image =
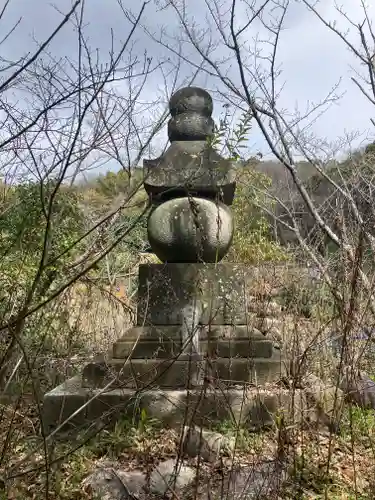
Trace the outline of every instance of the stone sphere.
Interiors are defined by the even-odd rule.
[[[226,205],[202,198],[192,198],[182,197],[166,201],[157,207],[150,215],[148,222],[148,235],[150,246],[159,259],[165,262],[218,262],[224,257],[228,250],[232,241],[234,228],[232,212]]]

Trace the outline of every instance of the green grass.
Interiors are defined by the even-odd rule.
[[[213,426],[212,430],[220,433],[228,437],[236,437],[236,449],[245,452],[250,450],[254,452],[261,451],[263,446],[265,431],[259,432],[252,432],[243,426],[239,426],[234,422],[230,420],[225,420]]]
[[[341,424],[341,435],[345,438],[349,438],[353,436],[355,439],[375,437],[375,410],[361,408],[357,406],[352,406],[345,409],[345,410]]]

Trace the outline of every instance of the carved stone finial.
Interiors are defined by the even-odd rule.
[[[169,103],[169,107],[172,118],[168,122],[168,137],[171,142],[178,141],[204,141],[214,133],[214,122],[211,117],[213,110],[213,104],[211,96],[203,89],[196,87],[187,87],[179,90],[172,96]]]
[[[166,262],[216,262],[221,260],[229,249],[233,235],[233,220],[230,208],[234,197],[235,185],[233,166],[232,162],[220,156],[207,140],[214,132],[214,122],[211,116],[213,109],[212,97],[204,90],[196,87],[187,87],[177,91],[171,98],[169,104],[171,116],[168,125],[168,134],[171,144],[165,154],[155,160],[144,160],[145,176],[144,186],[154,206],[148,221],[148,235],[150,244],[157,257]]]

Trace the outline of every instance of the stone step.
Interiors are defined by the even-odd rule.
[[[264,388],[260,387],[248,387],[245,391],[240,386],[227,388],[208,388],[203,395],[200,387],[194,390],[153,388],[139,392],[132,389],[115,388],[104,392],[99,389],[82,388],[80,376],[68,380],[45,395],[43,405],[43,416],[45,428],[50,432],[68,420],[60,431],[78,432],[85,424],[89,424],[98,419],[113,423],[125,416],[131,419],[138,418],[140,408],[146,408],[148,418],[154,418],[162,422],[164,426],[169,426],[179,429],[183,425],[194,424],[209,428],[213,423],[226,422],[234,418],[237,422],[255,430],[267,426],[273,426],[277,415],[282,413],[287,423],[305,422],[311,418],[312,410],[301,390],[297,389],[290,390],[277,386]]]
[[[281,359],[280,352],[275,350],[271,358],[258,358],[254,359],[238,358],[219,358],[208,360],[195,361],[179,360],[155,360],[135,359],[127,361],[117,359],[103,360],[96,362],[90,363],[84,368],[82,380],[83,387],[103,387],[113,379],[112,387],[138,388],[151,387],[172,387],[176,388],[194,386],[196,383],[188,383],[189,379],[194,381],[199,374],[208,373],[213,380],[219,379],[222,383],[231,385],[245,383],[260,385],[279,380],[284,371]]]
[[[262,332],[262,334],[266,335],[275,331],[281,331],[285,326],[285,321],[277,318],[271,317],[255,317],[251,319],[251,323],[258,331]]]
[[[241,339],[264,340],[266,336],[256,328],[245,325],[212,325],[208,326],[202,325],[198,325],[200,341],[203,341],[209,339]],[[140,339],[154,340],[158,341],[173,340],[179,341],[181,338],[181,325],[164,325],[162,326],[157,326],[143,327],[139,326],[130,328],[122,338],[120,338],[118,342],[129,341],[134,341]]]
[[[272,357],[273,347],[272,341],[265,339],[262,335],[262,340],[248,339],[225,339],[227,340],[216,339],[208,340],[199,342],[201,355],[207,353],[211,356],[215,355],[219,357],[226,358],[237,357],[268,358]],[[177,357],[183,348],[181,339],[160,341],[140,339],[138,342],[133,340],[123,340],[115,342],[112,354],[113,358],[120,359],[125,359],[130,356],[134,359],[143,358],[148,359]]]
[[[264,301],[253,299],[255,300],[249,300],[248,305],[248,312],[258,314],[256,315],[260,317],[279,317],[282,313],[282,306],[274,301]]]

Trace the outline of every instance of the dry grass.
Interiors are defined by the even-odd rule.
[[[348,499],[370,500],[374,491],[374,451],[369,440],[365,440],[358,428],[352,437],[347,424],[341,436],[331,436],[326,432],[293,427],[288,430],[288,464],[289,478],[280,495],[280,499]],[[163,429],[157,421],[151,421],[141,428],[129,421],[120,421],[114,429],[102,432],[74,453],[67,456],[60,465],[53,465],[49,471],[50,500],[93,499],[90,491],[82,487],[82,481],[97,467],[111,466],[125,471],[140,470],[145,472],[162,460],[179,457],[179,433],[174,429]],[[239,447],[233,456],[224,456],[221,461],[213,463],[200,463],[200,475],[203,482],[210,478],[211,484],[220,484],[222,476],[229,473],[234,465],[249,466],[276,458],[278,451],[278,434],[274,429],[258,433],[242,432]],[[4,493],[0,498],[40,500],[46,484],[43,453],[41,448],[39,453],[33,454],[24,466],[18,470],[18,475],[22,470],[31,472],[8,481]],[[41,440],[37,430],[38,425],[36,417],[28,416],[29,426],[24,423],[25,415],[18,415],[12,424],[17,438],[6,457],[6,469],[0,467],[0,475],[7,472]],[[60,442],[55,445],[53,454],[54,460],[63,455],[77,444],[79,437],[74,442]],[[197,459],[187,458],[186,465],[197,466]],[[220,432],[235,432],[231,426],[222,426]],[[12,410],[6,417],[12,419]]]
[[[128,330],[133,325],[135,316],[135,304],[130,301],[124,299],[113,291],[84,284],[78,284],[68,290],[66,294],[61,299],[63,308],[69,312],[69,316],[67,319],[67,324],[71,332],[77,336],[85,351],[94,353],[95,352],[108,350],[114,342]]]
[[[288,427],[286,445],[292,482],[286,488],[281,499],[370,499],[374,470],[373,426],[375,429],[375,418],[371,412],[354,409],[354,413],[346,408],[341,435],[332,436],[324,429],[314,429],[294,423]],[[297,267],[266,266],[252,269],[253,276],[248,285],[249,299],[261,303],[275,303],[280,306],[277,312],[264,317],[255,313],[250,316],[252,326],[263,329],[277,341],[282,343],[286,358],[301,365],[306,373],[316,373],[327,385],[335,384],[337,359],[326,341],[333,323],[329,302],[319,300],[327,291],[318,289],[320,285]],[[80,370],[89,357],[109,349],[114,341],[125,334],[134,322],[135,304],[104,290],[86,283],[74,285],[59,300],[58,335],[53,337],[55,357],[49,353],[39,359],[48,380],[43,390],[51,388],[74,371]],[[62,465],[51,469],[50,499],[62,500],[92,498],[81,488],[81,480],[100,462],[110,459],[126,469],[144,468],[161,459],[177,456],[176,431],[163,429],[151,423],[142,430],[127,422],[125,426],[103,432],[89,443],[83,444],[80,450],[65,458]],[[30,392],[24,391],[19,407],[10,404],[2,407],[2,442],[7,444],[0,467],[0,498],[28,498],[38,500],[45,486],[46,472],[35,471],[7,482],[5,496],[1,497],[1,474],[6,475],[10,465],[17,464],[22,456],[26,456],[36,443],[41,443],[39,417],[35,399]],[[254,434],[242,430],[241,446],[234,458],[235,462],[250,464],[260,460],[274,458],[278,452],[278,435],[281,430],[276,428],[270,431]],[[315,298],[308,318],[298,302],[300,291],[313,289]],[[26,469],[36,465],[43,469],[44,459],[41,447],[37,453],[31,453]],[[78,441],[57,444],[53,456],[61,454],[75,446]],[[222,471],[206,463],[207,474],[218,478]],[[226,471],[232,466],[233,457],[226,457],[222,465]],[[226,430],[223,426],[222,432],[231,432],[230,427]]]

